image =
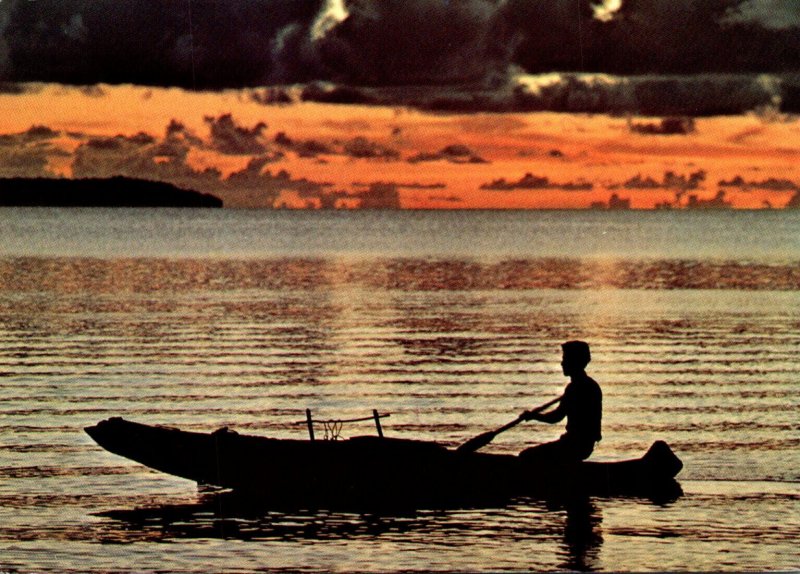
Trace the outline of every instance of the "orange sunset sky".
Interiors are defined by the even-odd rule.
[[[556,113],[431,113],[404,107],[343,105],[303,102],[264,105],[247,90],[207,92],[125,85],[84,88],[35,83],[19,93],[0,93],[0,172],[1,176],[96,177],[118,174],[164,180],[222,197],[226,207],[346,208],[364,206],[414,208],[582,208],[606,206],[614,193],[619,207],[643,208],[727,205],[738,208],[783,208],[796,199],[800,183],[800,121],[775,111],[694,119],[683,134],[659,135],[662,118]]]

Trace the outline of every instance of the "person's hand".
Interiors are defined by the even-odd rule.
[[[538,412],[525,410],[520,416],[523,420],[527,421],[534,420],[538,420]]]

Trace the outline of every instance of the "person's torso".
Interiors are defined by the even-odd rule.
[[[567,417],[566,432],[572,439],[591,441],[601,441],[602,393],[598,384],[587,375],[570,382],[565,391],[564,400]]]

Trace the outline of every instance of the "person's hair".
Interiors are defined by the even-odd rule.
[[[564,357],[564,360],[572,364],[585,368],[591,360],[590,349],[588,343],[581,341],[569,341],[562,344],[562,349]]]

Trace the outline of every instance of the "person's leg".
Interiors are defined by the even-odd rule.
[[[578,439],[565,435],[560,438],[560,442],[562,443],[562,452],[566,461],[573,462],[579,462],[588,458],[593,451],[594,445],[594,441]]]
[[[558,440],[553,442],[540,444],[523,450],[518,456],[527,463],[533,463],[558,462],[562,460],[564,456],[562,441]]]
[[[593,450],[594,442],[576,441],[567,436],[562,436],[559,440],[534,446],[524,450],[520,453],[519,457],[526,462],[547,463],[577,463],[589,457]]]

